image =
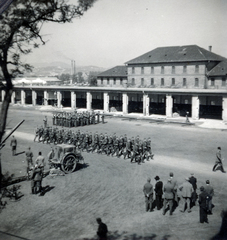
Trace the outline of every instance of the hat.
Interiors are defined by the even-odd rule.
[[[221,147],[216,148],[220,150],[221,150]]]
[[[202,185],[200,188],[201,191],[204,191],[204,187]]]
[[[149,178],[148,176],[147,181],[150,182],[151,180],[150,176]]]
[[[153,179],[158,180],[160,179],[159,176],[157,176]]]
[[[174,175],[173,172],[170,172],[169,176],[173,176]]]
[[[206,180],[206,184],[209,184],[211,182],[208,180]]]

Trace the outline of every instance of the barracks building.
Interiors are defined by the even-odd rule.
[[[19,101],[23,104],[31,104],[35,105],[39,104],[50,105],[56,102],[57,107],[64,106],[69,106],[73,108],[99,109],[107,113],[114,109],[121,112],[125,115],[132,112],[141,113],[145,116],[156,114],[171,117],[175,114],[182,116],[188,115],[194,119],[205,118],[221,119],[227,122],[227,86],[226,82],[227,66],[227,59],[212,52],[211,49],[207,50],[196,45],[190,45],[186,46],[179,46],[163,47],[157,48],[125,63],[125,65],[115,67],[103,72],[97,76],[97,87],[81,86],[37,86],[33,85],[15,86],[11,101],[13,103]],[[4,91],[1,91],[1,101],[4,96]]]

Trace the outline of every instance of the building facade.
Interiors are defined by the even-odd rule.
[[[51,105],[55,104],[58,107],[65,106],[74,108],[98,109],[109,113],[113,108],[121,112],[125,115],[132,112],[141,113],[146,116],[154,114],[163,115],[167,117],[172,117],[176,115],[185,116],[186,114],[194,119],[207,118],[221,119],[227,122],[227,88],[226,84],[227,64],[227,59],[212,52],[199,47],[195,45],[188,46],[170,47],[157,48],[143,55],[129,61],[123,66],[117,66],[106,71],[98,75],[97,81],[98,87],[62,86],[14,86],[14,90],[11,101],[13,103],[20,102],[21,104],[46,105]],[[0,91],[0,100],[4,99],[4,91]]]

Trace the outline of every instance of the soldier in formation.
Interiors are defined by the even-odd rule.
[[[127,158],[131,160],[131,162],[136,162],[139,164],[146,160],[153,159],[154,154],[152,153],[151,144],[151,138],[141,140],[138,135],[134,140],[134,136],[130,139],[127,138],[127,135],[116,136],[116,134],[110,135],[97,132],[93,135],[87,131],[88,132],[83,132],[79,130],[73,131],[70,129],[65,129],[63,128],[59,129],[56,127],[49,127],[43,128],[42,125],[39,129],[38,127],[35,132],[36,136],[34,140],[38,137],[38,142],[47,143],[62,144],[62,143],[75,145],[79,150],[95,153],[101,154],[105,154],[109,156],[122,157],[125,159]]]
[[[82,126],[88,125],[95,124],[99,123],[99,114],[94,112],[94,111],[91,112],[87,111],[79,113],[76,111],[74,112],[64,112],[54,113],[52,118],[53,120],[53,125],[65,127],[70,127],[68,128]]]

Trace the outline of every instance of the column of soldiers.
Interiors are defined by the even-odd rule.
[[[53,116],[53,125],[65,127],[70,127],[68,128],[74,127],[87,125],[96,124],[100,122],[100,113],[86,111],[81,113],[76,112],[70,113],[72,112],[62,112],[54,113]]]
[[[151,138],[141,140],[138,135],[136,138],[133,137],[129,139],[126,135],[118,137],[115,133],[111,135],[95,133],[93,137],[92,133],[85,132],[81,132],[79,129],[75,132],[70,129],[59,129],[56,127],[46,127],[40,126],[35,131],[35,136],[34,141],[38,140],[38,142],[60,144],[64,143],[75,145],[79,150],[84,151],[101,154],[105,154],[108,156],[115,156],[119,158],[122,156],[125,160],[127,158],[131,159],[131,162],[136,162],[139,164],[146,160],[153,159],[154,154],[152,153],[151,142]]]

